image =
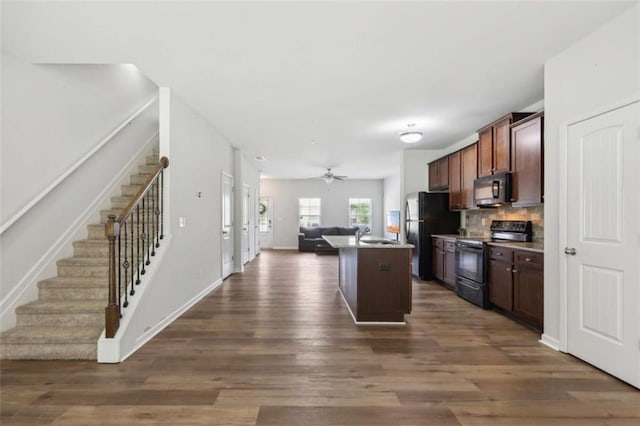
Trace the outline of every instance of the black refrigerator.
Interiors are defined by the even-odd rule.
[[[405,209],[405,233],[407,242],[414,245],[412,263],[412,272],[414,276],[423,280],[430,280],[434,278],[433,271],[433,261],[432,234],[457,234],[460,223],[460,211],[449,211],[449,193],[438,193],[418,192],[408,194]]]

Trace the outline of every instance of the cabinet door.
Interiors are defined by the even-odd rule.
[[[448,284],[452,287],[455,286],[456,281],[455,264],[455,250],[445,249],[444,260],[444,274],[443,281]]]
[[[459,151],[448,156],[449,188],[449,208],[452,210],[462,209],[461,196],[461,152]]]
[[[433,162],[428,165],[428,185],[429,191],[432,191],[438,189],[439,182],[438,173],[438,165],[437,161]]]
[[[513,271],[514,291],[513,312],[526,321],[529,322],[541,331],[543,324],[543,270],[538,268],[516,267]]]
[[[491,303],[507,311],[511,312],[513,309],[513,280],[512,267],[511,263],[500,262],[495,260],[489,260],[488,277],[488,281],[489,299]]]
[[[463,209],[475,207],[475,203],[473,191],[473,185],[474,181],[477,177],[478,147],[478,143],[475,143],[465,148],[461,152],[461,175],[460,204]]]
[[[444,278],[444,248],[444,240],[440,238],[433,238],[433,249],[432,253],[433,265],[433,273],[435,278],[442,281]]]
[[[448,156],[443,158],[442,158],[437,161],[438,165],[438,169],[439,187],[443,189],[447,188],[449,184],[449,174],[448,169],[449,165]]]
[[[493,126],[493,173],[506,172],[511,171],[511,134],[510,130],[511,118],[506,118],[500,121]]]
[[[512,130],[512,148],[513,188],[512,197],[514,202],[513,206],[521,206],[528,205],[543,203],[543,116],[538,117],[515,127]]]
[[[493,152],[493,127],[489,127],[479,132],[478,153],[478,177],[488,176],[493,173],[493,158],[492,160]]]

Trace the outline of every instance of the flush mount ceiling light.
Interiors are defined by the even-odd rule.
[[[411,123],[407,125],[407,130],[400,133],[400,138],[402,142],[407,143],[415,143],[421,140],[423,135],[422,132],[417,131],[413,129],[415,127],[415,123]]]
[[[266,159],[266,157],[262,156],[257,156],[254,158],[258,161],[265,161]]]

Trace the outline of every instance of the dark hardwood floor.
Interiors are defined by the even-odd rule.
[[[99,365],[94,362],[44,361],[3,361],[1,365],[0,424],[131,424],[386,425],[583,425],[638,426],[640,422],[640,392],[576,359],[541,345],[536,334],[494,312],[478,309],[435,283],[413,282],[413,310],[405,327],[355,326],[337,290],[337,257],[293,252],[264,251],[244,272],[233,276],[121,365]]]

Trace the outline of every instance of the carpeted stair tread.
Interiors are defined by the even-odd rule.
[[[68,343],[72,344],[85,343],[96,343],[100,335],[104,329],[103,327],[52,327],[42,326],[26,327],[17,327],[0,334],[0,339],[3,344],[55,344]]]
[[[37,284],[39,288],[99,288],[108,286],[108,280],[103,277],[56,277],[41,281]]]
[[[108,258],[96,257],[70,257],[68,258],[64,258],[57,261],[57,266],[108,266]]]
[[[103,300],[78,300],[74,301],[58,300],[38,300],[19,306],[16,310],[16,314],[29,313],[48,313],[52,314],[73,313],[103,313],[106,306]]]

